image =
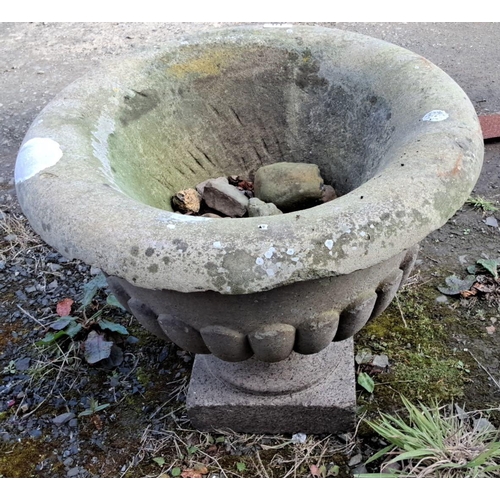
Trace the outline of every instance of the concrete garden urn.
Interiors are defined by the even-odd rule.
[[[42,238],[69,259],[77,258],[102,269],[118,299],[147,330],[196,355],[187,401],[188,413],[194,426],[204,430],[228,428],[244,432],[342,432],[353,426],[355,402],[353,335],[387,307],[413,266],[418,242],[447,221],[468,197],[479,175],[483,157],[483,141],[477,117],[468,97],[450,77],[424,58],[392,44],[348,32],[317,27],[263,26],[233,28],[180,39],[153,52],[137,55],[89,75],[70,85],[40,113],[27,133],[16,162],[16,188],[23,211]],[[261,166],[279,162],[304,162],[318,165],[324,182],[333,186],[341,197],[313,208],[266,217],[208,218],[173,213],[171,195],[210,178],[233,174],[252,175]]]

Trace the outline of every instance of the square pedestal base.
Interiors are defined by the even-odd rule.
[[[341,342],[333,343],[327,348],[333,351],[335,362],[330,371],[324,374],[324,379],[312,387],[292,394],[262,395],[243,392],[215,377],[208,368],[206,359],[212,355],[196,355],[187,398],[187,412],[192,424],[195,428],[205,431],[230,430],[242,433],[260,433],[269,434],[302,432],[306,434],[343,433],[353,429],[355,421],[355,407],[356,401],[353,344],[352,338]]]

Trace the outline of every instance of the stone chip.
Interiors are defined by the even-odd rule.
[[[230,185],[226,179],[215,179],[207,182],[205,186],[203,198],[207,206],[229,217],[241,217],[246,214],[249,200],[237,187]]]

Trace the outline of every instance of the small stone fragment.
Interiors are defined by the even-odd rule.
[[[215,179],[207,182],[204,191],[203,199],[208,206],[218,212],[231,217],[241,217],[246,214],[249,200],[237,187],[230,185],[226,178],[225,182],[219,179]]]
[[[71,412],[67,412],[59,415],[55,417],[52,421],[54,424],[59,426],[64,424],[68,422],[75,417],[75,414]]]
[[[388,464],[382,467],[380,472],[383,474],[388,473],[386,474],[394,473],[401,470],[401,464],[397,462],[389,464]]]
[[[54,290],[58,287],[58,283],[57,280],[54,280],[48,284],[47,287],[48,290]]]
[[[220,178],[212,179],[208,179],[200,183],[196,186],[196,190],[203,198],[204,194],[204,191],[207,184],[207,183],[215,180],[222,183],[229,183],[227,178],[225,177],[218,177]]]
[[[322,191],[323,193],[321,199],[323,203],[325,203],[333,200],[337,198],[337,195],[333,187],[329,185],[324,185]]]
[[[254,197],[249,200],[248,207],[248,213],[250,217],[258,217],[265,216],[278,215],[284,213],[278,209],[274,203],[266,203],[259,199]]]
[[[498,221],[494,216],[490,216],[485,219],[485,224],[491,227],[498,227]]]
[[[313,164],[282,162],[264,166],[258,169],[255,175],[254,188],[256,197],[266,202],[273,203],[280,209],[286,212],[308,208],[316,205],[320,202],[323,195],[323,183],[318,166]]]
[[[352,467],[357,465],[361,463],[363,458],[361,454],[359,453],[351,457],[351,458],[348,463],[349,467]]]
[[[436,303],[442,303],[440,304],[447,303],[449,301],[447,296],[445,295],[439,295],[435,300]]]
[[[292,437],[291,442],[297,444],[303,444],[305,443],[307,439],[307,435],[303,433],[295,433],[297,434],[293,434]]]
[[[25,357],[20,359],[16,360],[15,365],[16,371],[20,372],[28,370],[31,362],[31,358],[27,357]]]
[[[483,417],[481,417],[474,421],[474,431],[477,432],[494,432],[496,429],[494,425],[489,422],[489,420]]]
[[[200,211],[201,203],[201,196],[196,189],[189,188],[178,192],[172,198],[172,204],[174,208],[183,213],[187,213],[190,212],[196,214]]]
[[[387,355],[383,354],[381,355],[375,355],[371,363],[373,365],[372,366],[384,369],[388,367],[389,365],[389,360]]]
[[[79,473],[80,475],[80,468],[77,466],[72,468],[67,471],[67,477],[76,477]]]

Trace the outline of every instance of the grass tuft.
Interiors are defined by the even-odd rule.
[[[484,212],[494,212],[498,209],[497,208],[494,202],[489,201],[479,196],[474,197],[472,196],[467,199],[466,203],[473,206],[475,208],[480,209]]]
[[[437,404],[430,408],[422,404],[418,406],[401,397],[408,414],[407,419],[397,416],[381,413],[379,421],[366,423],[389,444],[369,459],[367,464],[384,457],[387,459],[380,465],[381,474],[363,474],[362,477],[438,477],[442,478],[475,477],[500,477],[500,449],[499,432],[485,419],[479,413],[471,414],[462,411],[454,411],[452,406],[439,407]]]

